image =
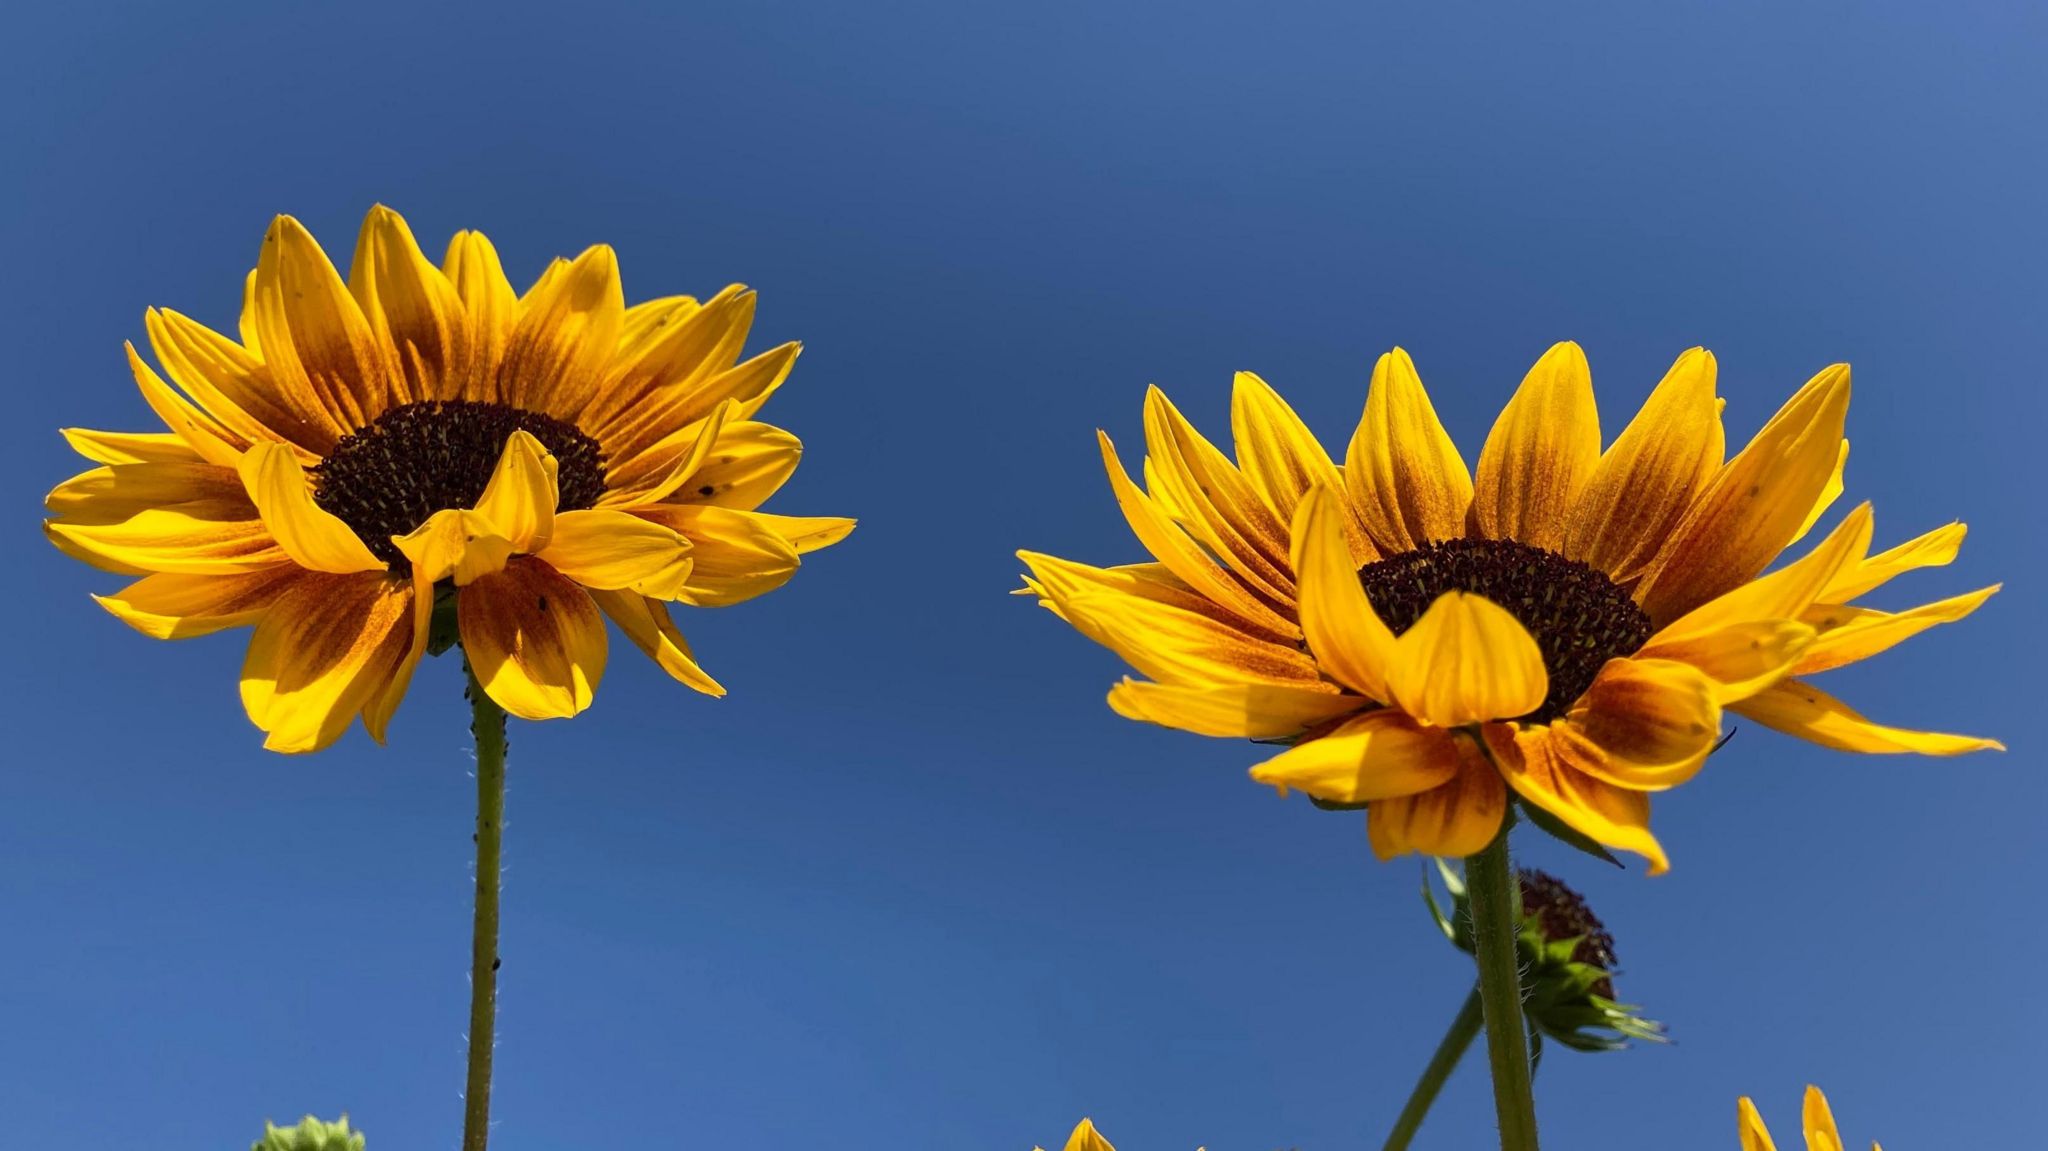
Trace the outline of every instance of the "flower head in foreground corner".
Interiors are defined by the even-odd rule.
[[[1825,1097],[1817,1087],[1809,1086],[1805,1094],[1802,1123],[1807,1151],[1844,1151],[1845,1147]],[[1751,1098],[1742,1097],[1738,1106],[1743,1151],[1778,1151]],[[1872,1151],[1883,1151],[1879,1145],[1873,1141]]]
[[[1726,459],[1713,356],[1697,348],[1680,356],[1630,424],[1604,451],[1589,369],[1578,346],[1563,342],[1540,358],[1495,424],[1471,473],[1438,420],[1407,353],[1381,357],[1341,469],[1270,386],[1241,373],[1232,400],[1235,461],[1198,433],[1156,388],[1146,398],[1144,485],[1133,482],[1105,434],[1100,442],[1117,503],[1154,562],[1106,569],[1026,551],[1028,593],[1151,679],[1117,684],[1109,701],[1120,714],[1207,735],[1291,742],[1292,748],[1252,769],[1256,779],[1339,805],[1364,805],[1376,854],[1472,855],[1503,826],[1510,788],[1540,821],[1668,865],[1649,827],[1649,796],[1689,780],[1718,742],[1724,706],[1768,726],[1839,750],[1949,754],[1999,746],[1990,740],[1890,728],[1865,719],[1802,678],[1872,656],[1926,628],[1970,614],[1995,587],[1894,614],[1853,604],[1903,571],[1949,562],[1964,533],[1955,523],[1873,555],[1870,507],[1856,507],[1815,547],[1766,576],[1778,555],[1806,535],[1841,491],[1850,372],[1839,364],[1816,375],[1731,459]]]
[[[675,679],[714,696],[724,690],[698,666],[669,617],[670,602],[719,607],[775,589],[795,572],[801,554],[844,538],[852,520],[770,515],[754,510],[792,474],[802,449],[795,436],[753,418],[792,369],[796,343],[739,361],[756,302],[738,285],[703,301],[675,296],[626,307],[615,254],[604,245],[552,264],[522,296],[509,285],[490,242],[472,231],[455,235],[440,266],[426,260],[398,214],[378,206],[365,219],[347,281],[295,219],[278,217],[246,284],[238,341],[167,309],[147,313],[148,337],[172,388],[129,346],[128,361],[145,400],[169,430],[143,434],[67,429],[71,446],[98,465],[50,493],[47,532],[60,549],[101,568],[143,577],[99,603],[142,632],[169,639],[253,624],[240,690],[249,715],[277,751],[315,751],[338,738],[357,715],[380,741],[428,639],[436,603],[450,604],[465,654],[492,700],[522,718],[572,717],[589,705],[607,660],[606,617]]]

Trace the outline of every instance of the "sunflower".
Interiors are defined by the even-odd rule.
[[[438,600],[481,684],[505,711],[529,719],[573,716],[589,705],[607,661],[606,617],[676,680],[712,696],[724,691],[696,662],[669,615],[669,603],[720,607],[784,584],[805,553],[845,538],[853,520],[770,515],[756,510],[797,467],[800,441],[754,416],[789,374],[800,347],[791,342],[741,362],[755,295],[737,284],[705,300],[672,296],[626,307],[614,251],[603,245],[552,263],[522,296],[510,287],[491,243],[473,231],[455,235],[439,267],[424,257],[402,217],[381,205],[367,214],[346,283],[299,222],[278,217],[246,282],[238,341],[167,309],[147,312],[147,335],[172,388],[128,345],[128,361],[145,400],[169,430],[143,433],[64,430],[73,448],[98,465],[49,494],[46,533],[65,552],[107,570],[143,577],[99,602],[115,616],[155,638],[179,638],[253,625],[241,679],[242,702],[272,749],[298,753],[330,745],[357,716],[379,742],[427,643]]]
[[[1807,1151],[1844,1151],[1845,1147],[1825,1096],[1817,1087],[1808,1086],[1804,1100],[1802,1123]],[[1738,1105],[1742,1151],[1776,1151],[1776,1146],[1751,1099],[1743,1096]],[[1881,1151],[1881,1147],[1873,1141],[1872,1151]]]
[[[1512,791],[1538,818],[1668,867],[1649,826],[1649,796],[1687,781],[1718,743],[1724,707],[1769,727],[1844,751],[1952,754],[2000,746],[1990,740],[1888,727],[1866,719],[1802,678],[1872,656],[1931,626],[1967,616],[1996,586],[1898,613],[1853,604],[1903,571],[1950,562],[1965,530],[1954,523],[1873,556],[1871,508],[1858,506],[1805,555],[1765,575],[1775,559],[1810,530],[1842,490],[1850,370],[1835,364],[1803,386],[1738,454],[1726,460],[1714,356],[1698,348],[1681,354],[1633,420],[1604,452],[1589,367],[1577,345],[1561,342],[1539,359],[1494,425],[1472,473],[1438,419],[1408,354],[1398,348],[1380,359],[1341,468],[1280,396],[1254,374],[1237,375],[1231,405],[1235,461],[1202,436],[1155,387],[1145,403],[1143,486],[1130,477],[1106,434],[1097,433],[1116,502],[1153,562],[1104,569],[1029,551],[1023,591],[1150,678],[1113,686],[1108,702],[1121,715],[1207,735],[1288,742],[1291,747],[1252,769],[1254,779],[1340,806],[1364,805],[1375,854],[1473,855],[1501,829]]]

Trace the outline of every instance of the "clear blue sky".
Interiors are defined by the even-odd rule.
[[[324,16],[277,4],[41,5],[14,11],[0,61],[7,364],[6,767],[0,770],[0,1145],[239,1148],[263,1118],[349,1110],[380,1151],[451,1147],[460,1121],[472,793],[456,665],[424,668],[383,750],[359,734],[314,759],[265,754],[235,699],[241,635],[163,645],[127,631],[86,598],[119,582],[59,557],[36,533],[40,495],[77,468],[54,429],[147,425],[119,349],[155,303],[228,327],[270,215],[292,212],[344,258],[366,208],[391,203],[433,248],[464,226],[495,237],[516,279],[598,240],[618,246],[631,298],[749,283],[762,291],[756,346],[800,337],[808,353],[768,414],[806,439],[805,465],[771,510],[860,516],[860,531],[771,598],[682,620],[730,699],[697,698],[621,649],[589,714],[513,732],[496,1147],[1030,1148],[1092,1114],[1124,1151],[1375,1147],[1470,978],[1421,914],[1416,863],[1373,863],[1358,819],[1279,800],[1244,777],[1252,749],[1121,721],[1101,701],[1120,666],[1010,590],[1019,545],[1112,563],[1138,557],[1102,479],[1092,430],[1135,444],[1147,382],[1222,436],[1233,370],[1263,372],[1333,445],[1348,437],[1374,356],[1405,344],[1468,453],[1533,357],[1562,337],[1588,348],[1611,433],[1681,348],[1714,348],[1738,437],[1823,364],[1855,363],[1850,496],[1873,499],[1886,542],[1962,517],[1973,532],[1956,568],[1915,578],[1899,602],[2010,581],[1980,615],[1832,681],[1877,718],[2004,737],[2010,753],[1953,761],[1843,757],[1750,728],[1658,812],[1675,870],[1654,882],[1535,844],[1526,852],[1587,888],[1619,937],[1624,992],[1673,1025],[1676,1047],[1548,1061],[1538,1087],[1550,1147],[1732,1149],[1738,1093],[1790,1128],[1807,1080],[1829,1089],[1853,1139],[1901,1150],[2039,1142],[2043,955],[2040,514],[2048,27],[2022,4],[1519,6],[1479,18],[1217,5],[681,5],[669,12],[513,2],[465,12],[364,3]],[[1483,1147],[1491,1129],[1480,1066],[1467,1065],[1423,1136],[1428,1148]]]

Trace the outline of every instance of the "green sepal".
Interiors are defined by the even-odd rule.
[[[1546,810],[1523,799],[1516,804],[1528,817],[1531,823],[1554,838],[1579,851],[1617,867],[1625,866],[1620,860],[1601,845],[1589,837],[1564,823]]]
[[[251,1151],[364,1151],[365,1141],[363,1134],[350,1129],[345,1113],[337,1122],[327,1123],[308,1115],[295,1127],[281,1128],[267,1121],[265,1135],[251,1145]]]
[[[1370,804],[1364,801],[1354,802],[1346,802],[1329,800],[1310,795],[1309,800],[1315,807],[1326,811],[1349,812],[1366,810]]]

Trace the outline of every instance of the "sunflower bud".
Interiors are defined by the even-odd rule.
[[[339,1121],[330,1124],[307,1115],[296,1127],[280,1128],[266,1121],[264,1137],[252,1144],[251,1151],[364,1151],[365,1141],[363,1134],[350,1128],[345,1114]]]
[[[1539,1059],[1544,1037],[1581,1051],[1619,1050],[1634,1040],[1666,1042],[1662,1025],[1639,1015],[1637,1006],[1616,1002],[1612,980],[1617,970],[1613,938],[1581,895],[1553,876],[1531,869],[1519,869],[1518,954],[1523,975],[1524,1012],[1532,1028],[1532,1044]],[[1449,915],[1440,906],[1433,888],[1425,882],[1424,895],[1432,916],[1449,941],[1468,954],[1474,950],[1468,895],[1461,876],[1439,859],[1437,867],[1451,901]]]

